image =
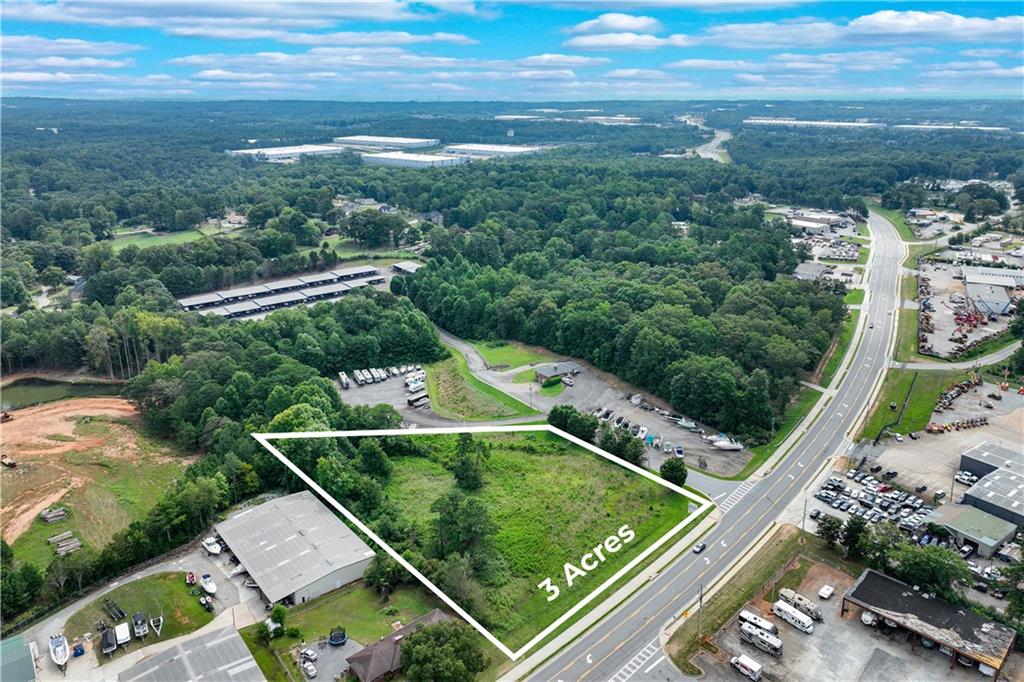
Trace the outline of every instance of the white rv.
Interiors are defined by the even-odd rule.
[[[772,656],[777,658],[782,655],[783,644],[781,639],[748,623],[741,623],[740,628],[740,637],[742,641],[749,643]]]
[[[779,593],[779,598],[811,618],[816,621],[823,621],[823,616],[819,606],[806,597],[788,588],[783,588]]]
[[[783,601],[779,600],[773,604],[772,610],[774,614],[778,616],[799,630],[807,634],[813,633],[814,629],[813,623],[810,617]]]
[[[775,624],[747,610],[742,610],[739,615],[739,620],[741,623],[748,623],[757,628],[776,636],[779,634],[779,629]]]

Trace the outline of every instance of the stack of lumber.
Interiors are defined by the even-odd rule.
[[[82,542],[74,536],[72,531],[66,531],[57,535],[48,538],[48,543],[54,545],[58,557],[64,556],[78,550],[82,547]]]
[[[68,513],[66,509],[62,507],[52,508],[45,509],[40,513],[40,517],[45,523],[50,524],[66,519],[68,515]]]

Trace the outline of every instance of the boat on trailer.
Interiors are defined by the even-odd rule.
[[[150,625],[158,637],[160,636],[164,619],[162,615],[155,617],[150,619]]]
[[[143,638],[148,634],[149,628],[145,615],[141,612],[137,612],[132,616],[134,633],[136,638]]]
[[[117,648],[117,643],[115,633],[112,628],[106,628],[101,634],[101,651],[110,657]]]
[[[219,555],[222,550],[220,544],[215,537],[210,536],[204,539],[202,543],[203,548],[211,555]]]
[[[50,636],[49,645],[49,650],[50,656],[54,663],[64,672],[70,657],[70,649],[66,637],[62,634],[56,634]]]

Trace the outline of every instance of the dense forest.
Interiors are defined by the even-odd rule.
[[[734,201],[757,191],[769,200],[865,211],[864,194],[884,194],[895,203],[912,177],[1020,176],[1020,141],[978,137],[953,158],[939,133],[904,134],[898,144],[878,133],[810,135],[798,131],[738,130],[729,150],[737,164],[657,156],[693,147],[711,134],[674,118],[688,110],[713,114],[713,103],[597,103],[597,108],[642,118],[642,126],[602,126],[569,121],[494,121],[494,116],[545,106],[501,103],[354,104],[325,102],[96,102],[7,98],[4,103],[0,284],[3,370],[82,367],[128,381],[123,395],[138,406],[147,429],[203,456],[143,520],[133,523],[100,551],[83,551],[55,560],[44,577],[24,567],[3,571],[2,608],[7,615],[41,607],[191,539],[227,506],[262,491],[292,488],[296,482],[247,435],[253,432],[397,426],[400,417],[391,408],[346,406],[329,379],[339,368],[437,360],[445,355],[432,322],[465,337],[517,339],[583,358],[669,400],[678,410],[755,442],[762,441],[804,373],[817,365],[843,318],[842,288],[786,278],[799,262],[787,228],[756,207],[738,207]],[[426,240],[428,265],[411,278],[395,280],[392,291],[354,295],[342,302],[276,312],[262,321],[226,321],[181,311],[174,298],[287,273],[332,267],[343,259],[325,238],[346,235],[367,249]],[[304,159],[292,165],[262,164],[222,153],[235,147],[322,142],[344,134],[424,135],[450,142],[536,142],[559,146],[529,158],[424,170],[365,167],[354,154]],[[388,538],[399,537],[380,487],[386,459],[351,444],[324,442],[295,455],[311,467],[333,460],[340,492]],[[200,236],[186,243],[116,248],[115,233],[139,227],[166,233],[186,232],[231,210],[246,216],[247,225],[229,236]],[[342,216],[335,199],[364,196],[414,212],[438,211],[442,222],[426,232],[381,215]],[[69,274],[81,277],[79,302],[58,294],[44,310],[32,304],[41,286],[63,287]],[[17,561],[4,546],[4,567]],[[970,201],[990,209],[977,191]]]

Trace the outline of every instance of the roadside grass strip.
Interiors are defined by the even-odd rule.
[[[595,605],[623,578],[634,574],[652,557],[712,506],[712,502],[549,425],[494,426],[252,434],[256,439],[357,530],[386,553],[511,660],[516,660]],[[433,502],[455,487],[455,479],[448,467],[459,433],[475,434],[491,451],[483,461],[483,487],[467,494],[484,507],[496,527],[490,544],[506,565],[504,577],[486,590],[490,628],[482,623],[423,574],[425,558],[406,559],[278,449],[289,449],[281,441],[321,438],[364,438],[404,436],[422,439],[427,456],[392,456],[393,472],[384,490],[401,515],[429,535],[433,526]]]

